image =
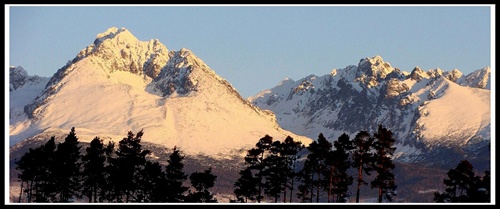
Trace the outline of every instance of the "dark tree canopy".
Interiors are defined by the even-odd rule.
[[[490,202],[490,191],[489,193],[490,185],[490,180],[489,171],[485,171],[485,176],[481,178],[475,175],[472,164],[466,160],[462,160],[456,167],[455,169],[450,169],[447,174],[448,178],[444,179],[443,182],[446,186],[444,193],[436,192],[434,194],[434,202],[454,203],[458,202],[469,203],[486,202]]]

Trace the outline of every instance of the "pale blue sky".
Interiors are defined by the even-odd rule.
[[[315,6],[311,5],[270,5],[168,6],[164,5],[120,6],[112,5],[48,6],[34,5],[30,6],[6,5],[8,12],[6,16],[6,30],[8,49],[7,65],[22,66],[30,75],[51,76],[69,60],[74,58],[80,50],[93,43],[95,36],[111,27],[126,28],[140,40],[158,39],[170,50],[189,49],[200,58],[213,70],[232,84],[245,98],[256,94],[260,91],[271,88],[286,77],[297,80],[311,74],[321,76],[327,74],[334,68],[343,68],[349,65],[357,65],[360,59],[379,55],[393,66],[409,72],[417,65],[423,69],[440,68],[447,71],[457,68],[465,74],[484,67],[493,65],[494,47],[494,29],[492,25],[494,5],[415,5],[411,6],[379,5],[350,6],[330,5]]]

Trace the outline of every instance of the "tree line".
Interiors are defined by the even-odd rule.
[[[217,178],[209,168],[201,172],[194,172],[188,175],[184,172],[183,156],[178,148],[174,147],[172,153],[168,156],[167,165],[163,166],[146,158],[152,152],[141,148],[142,130],[136,134],[131,131],[117,145],[111,140],[106,145],[100,137],[95,137],[85,149],[85,153],[81,153],[81,148],[74,126],[62,143],[55,144],[55,137],[51,137],[46,143],[36,148],[30,148],[20,159],[15,162],[20,184],[19,202],[70,202],[81,201],[86,198],[89,203],[104,202],[162,202],[166,203],[189,202],[218,202],[210,190],[214,185]],[[254,148],[249,149],[244,159],[245,165],[239,172],[239,178],[233,183],[235,199],[229,201],[234,203],[263,202],[292,202],[294,198],[303,203],[312,202],[344,203],[355,197],[355,202],[360,203],[361,187],[368,186],[378,193],[377,199],[379,203],[386,201],[392,202],[397,187],[395,182],[393,157],[395,140],[391,131],[379,125],[377,132],[372,135],[365,131],[358,132],[352,140],[345,132],[332,144],[320,133],[317,139],[306,146],[289,136],[283,141],[274,140],[272,136],[266,135],[259,139]],[[490,202],[490,174],[487,170],[483,176],[476,176],[470,161],[462,160],[455,169],[449,169],[448,178],[442,181],[447,187],[443,193],[435,192],[433,201],[440,203],[455,202]],[[352,185],[355,189],[354,196],[350,190]]]
[[[395,149],[394,144],[395,140],[391,131],[379,125],[376,133],[372,136],[366,131],[361,131],[351,140],[349,136],[344,133],[332,144],[320,133],[317,140],[310,143],[307,147],[289,136],[282,142],[273,140],[272,136],[266,135],[256,143],[255,148],[249,149],[245,157],[245,166],[239,173],[239,177],[234,184],[234,191],[235,199],[230,202],[261,202],[267,197],[269,201],[278,202],[292,202],[294,190],[297,198],[302,202],[347,202],[350,195],[349,186],[356,183],[356,202],[360,201],[360,190],[362,186],[367,186],[378,191],[378,202],[391,201],[396,194],[396,185],[393,171],[395,166],[392,160]],[[367,182],[364,177],[373,173],[376,175],[371,182]],[[347,171],[352,168],[356,170],[357,176],[351,176]],[[306,153],[301,163],[299,163],[300,153]],[[305,148],[306,152],[302,152]]]
[[[19,202],[73,202],[79,199],[87,198],[89,203],[104,202],[217,202],[217,200],[209,190],[213,187],[217,177],[211,173],[211,167],[201,172],[194,172],[188,175],[183,171],[183,156],[178,148],[174,147],[168,159],[165,168],[157,162],[153,162],[145,158],[152,152],[141,148],[142,130],[136,134],[129,130],[127,137],[120,140],[116,149],[114,141],[109,141],[106,145],[100,137],[95,137],[86,149],[84,154],[80,153],[81,147],[74,126],[63,142],[56,145],[55,137],[51,137],[46,143],[36,148],[30,148],[15,164],[19,171],[20,187]],[[190,187],[186,186],[185,181],[190,180]]]

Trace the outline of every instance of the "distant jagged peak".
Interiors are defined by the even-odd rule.
[[[330,73],[331,76],[336,76],[337,74],[337,69],[333,69]]]
[[[10,87],[9,91],[12,91],[17,89],[21,86],[25,84],[28,79],[28,74],[26,70],[20,66],[10,66],[9,70],[9,79]]]
[[[444,74],[446,78],[454,82],[455,82],[462,77],[463,73],[459,70],[456,68]]]
[[[286,76],[283,80],[278,83],[278,86],[284,85],[286,84],[296,82],[291,78],[287,77]]]
[[[21,66],[10,66],[9,69],[9,82],[10,84],[9,91],[13,91],[16,90],[24,85],[28,83],[35,84],[42,83],[46,84],[48,82],[49,78],[43,77],[36,75],[29,75],[27,71]]]
[[[27,77],[28,75],[27,71],[21,66],[11,66],[9,67],[10,71],[10,75],[12,79],[12,76],[21,77]]]
[[[371,58],[367,57],[362,60],[361,62],[365,61],[370,62],[370,63],[375,65],[382,64],[384,63],[383,59],[380,55],[376,55],[372,57]]]
[[[117,27],[112,27],[103,32],[104,33],[99,33],[96,37],[94,44],[97,45],[107,39],[116,39],[120,41],[121,42],[135,42],[139,40],[125,28],[118,29]]]
[[[380,55],[377,55],[370,58],[368,57],[361,59],[358,65],[359,68],[366,73],[367,73],[367,76],[377,78],[385,78],[385,76],[393,71],[394,71],[394,69],[390,64],[389,62],[385,62]]]
[[[465,81],[462,82],[462,84],[468,86],[477,88],[490,89],[491,87],[491,83],[490,78],[491,70],[489,66],[476,70],[465,76]]]
[[[419,81],[423,79],[421,78],[426,78],[427,76],[424,70],[423,70],[418,66],[416,66],[411,72],[409,76],[411,79]]]

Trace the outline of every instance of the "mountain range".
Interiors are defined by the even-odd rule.
[[[425,71],[416,66],[410,73],[392,66],[378,55],[361,59],[357,64],[334,70],[322,76],[311,75],[297,80],[287,78],[273,87],[245,100],[228,81],[221,77],[190,50],[183,48],[177,51],[170,50],[158,40],[140,41],[127,29],[113,27],[97,35],[94,42],[82,50],[49,78],[29,74],[20,66],[11,66],[9,76],[9,138],[11,154],[43,142],[52,136],[62,139],[74,126],[80,141],[89,143],[95,136],[117,142],[126,136],[128,131],[144,131],[143,141],[158,150],[169,150],[175,146],[189,156],[204,156],[215,159],[241,159],[266,133],[278,141],[290,136],[308,146],[321,133],[332,143],[344,132],[353,138],[358,131],[375,132],[378,125],[382,125],[394,133],[396,144],[395,161],[408,165],[412,163],[448,169],[464,158],[470,160],[478,170],[490,170],[491,112],[491,90],[490,67],[479,68],[466,76],[457,69],[445,71],[438,68]]]
[[[457,68],[447,72],[438,68],[425,71],[417,66],[409,73],[393,67],[379,56],[362,58],[357,65],[351,65],[341,69],[334,69],[328,74],[321,76],[311,75],[298,80],[286,79],[274,87],[247,99],[257,106],[274,112],[281,127],[291,131],[314,139],[320,132],[331,140],[336,140],[341,134],[346,133],[353,138],[358,131],[365,130],[373,134],[379,124],[392,131],[396,139],[396,159],[405,162],[425,162],[446,165],[461,158],[480,159],[489,159],[489,151],[491,115],[490,67],[480,68],[465,76]]]

